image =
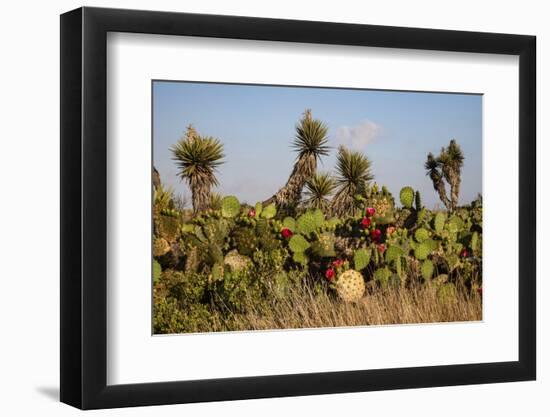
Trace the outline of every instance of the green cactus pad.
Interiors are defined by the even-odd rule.
[[[314,232],[317,228],[317,221],[315,217],[312,212],[306,212],[298,218],[296,224],[298,232],[305,235],[309,235]]]
[[[304,266],[306,266],[307,265],[309,260],[307,256],[304,252],[296,252],[293,254],[293,258],[294,262],[298,263]]]
[[[471,249],[475,252],[478,250],[479,242],[479,236],[477,232],[473,232],[472,237],[471,235],[470,245]]]
[[[435,215],[434,220],[434,230],[439,234],[443,231],[445,223],[446,217],[446,216],[443,212],[439,212]]]
[[[159,262],[155,260],[153,260],[153,282],[156,283],[160,280],[162,272],[162,270],[161,266]]]
[[[459,265],[460,261],[459,257],[455,254],[452,254],[445,256],[445,260],[447,263],[450,272],[451,271],[453,270]]]
[[[415,258],[419,260],[423,260],[426,259],[431,252],[429,245],[425,243],[421,243],[414,249]]]
[[[387,267],[383,267],[385,268],[379,268],[375,271],[374,276],[375,281],[383,288],[386,288],[388,285],[389,279],[392,273],[391,272]]]
[[[290,217],[285,217],[283,221],[283,227],[286,228],[287,228],[293,232],[296,230],[296,222],[294,218]]]
[[[181,232],[184,233],[191,233],[194,231],[195,227],[195,225],[187,223],[181,226]]]
[[[461,218],[455,215],[453,215],[449,220],[448,222],[449,226],[449,230],[454,231],[452,230],[456,230],[457,232],[461,230],[463,226],[463,222]]]
[[[310,246],[310,244],[303,236],[299,234],[294,234],[291,238],[289,242],[289,247],[293,253],[302,253],[306,251]]]
[[[371,255],[371,251],[363,248],[364,249],[358,249],[354,254],[354,265],[355,269],[359,271],[367,267],[370,261]]]
[[[421,266],[421,270],[422,276],[424,279],[426,281],[430,280],[433,275],[434,271],[434,264],[429,260],[424,260],[424,261]]]
[[[423,242],[422,243],[426,245],[427,245],[430,250],[430,252],[433,252],[437,250],[439,246],[439,245],[438,241],[431,239],[427,239]]]
[[[222,200],[221,208],[222,216],[226,218],[232,218],[236,216],[240,211],[241,207],[238,199],[234,196],[225,196]]]
[[[393,245],[387,248],[385,252],[385,258],[387,263],[395,262],[396,261],[402,256],[403,256],[403,251],[399,246]]]
[[[261,202],[257,202],[254,209],[255,211],[255,218],[258,219],[259,219],[263,209],[263,205]]]
[[[312,214],[314,219],[316,229],[320,229],[324,224],[325,220],[325,216],[321,210],[319,209],[315,209]]]
[[[312,243],[311,247],[311,251],[317,256],[322,258],[327,257],[333,257],[337,255],[334,249],[334,244],[335,238],[334,234],[327,232],[320,234],[316,242]]]
[[[270,219],[275,217],[277,213],[277,210],[275,204],[269,204],[269,205],[262,209],[261,216],[261,217],[266,219]]]
[[[423,222],[427,215],[427,210],[424,208],[423,208],[419,210],[417,214],[417,223],[419,223],[419,224]]]
[[[415,234],[415,238],[420,244],[429,238],[429,231],[423,228],[420,228],[416,230]]]
[[[414,189],[408,186],[407,187],[403,187],[400,192],[400,201],[403,206],[407,208],[412,208],[413,203],[415,195]]]
[[[422,202],[421,195],[419,191],[416,191],[415,196],[415,207],[416,211],[420,211],[422,208]]]

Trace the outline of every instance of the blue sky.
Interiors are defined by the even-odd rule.
[[[364,153],[371,159],[376,183],[386,185],[396,198],[401,187],[408,185],[421,191],[424,203],[429,209],[441,203],[422,167],[428,152],[436,153],[454,137],[465,153],[460,201],[467,204],[482,191],[482,95],[476,95],[294,87],[155,81],[153,85],[153,139],[154,165],[159,170],[162,182],[173,187],[177,193],[190,196],[188,186],[177,177],[177,170],[169,148],[181,138],[188,124],[193,124],[200,134],[217,137],[223,142],[226,158],[218,173],[220,184],[217,191],[225,195],[234,194],[243,202],[253,203],[267,198],[286,182],[296,157],[290,146],[295,133],[295,126],[306,108],[311,108],[314,117],[322,120],[328,127],[329,145],[333,147],[329,156],[323,158],[317,170],[333,172],[338,144],[342,144]]]

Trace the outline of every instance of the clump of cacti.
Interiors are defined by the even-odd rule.
[[[367,287],[370,292],[420,285],[435,287],[439,302],[448,305],[456,300],[458,286],[465,286],[472,294],[481,292],[482,238],[482,207],[480,203],[460,208],[455,206],[452,212],[430,210],[422,205],[421,193],[408,185],[399,191],[399,208],[386,186],[369,185],[364,177],[361,193],[340,207],[352,207],[348,213],[344,208],[340,216],[328,218],[320,207],[326,207],[329,215],[333,212],[328,205],[306,205],[289,215],[288,204],[283,211],[277,208],[280,201],[274,200],[252,205],[243,204],[234,196],[210,195],[217,203],[194,213],[174,206],[170,193],[158,188],[155,199],[153,253],[153,278],[156,285],[161,285],[164,276],[174,277],[170,271],[178,269],[201,285],[203,301],[241,310],[243,303],[242,297],[273,291],[277,299],[284,297],[294,279],[317,280],[344,302],[357,302],[363,297]]]

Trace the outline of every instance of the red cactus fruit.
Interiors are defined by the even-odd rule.
[[[461,253],[461,255],[464,259],[465,258],[468,256],[468,252],[467,249],[463,249]]]
[[[383,243],[378,245],[377,244],[377,248],[380,253],[384,253],[384,252],[386,249],[385,243],[384,245]]]
[[[251,218],[256,216],[256,212],[255,209],[251,209],[248,213],[248,216],[251,217]]]
[[[337,259],[333,261],[332,264],[335,268],[341,267],[343,265],[344,261],[341,259]]]
[[[334,278],[335,272],[333,268],[330,268],[326,270],[325,275],[326,279],[330,281]]]
[[[285,238],[287,239],[291,237],[293,234],[293,233],[290,229],[286,228],[283,228],[281,231],[281,235]]]
[[[364,217],[361,222],[361,227],[364,229],[368,228],[371,224],[371,219],[367,217]]]
[[[374,215],[376,211],[373,207],[369,207],[367,208],[366,209],[366,215],[370,217]]]
[[[378,241],[380,239],[381,235],[381,231],[379,229],[375,229],[371,231],[371,237],[374,241]]]

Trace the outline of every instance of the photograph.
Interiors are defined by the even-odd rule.
[[[402,91],[154,80],[152,84],[152,198],[153,234],[152,238],[153,334],[167,334],[457,322],[482,320],[483,199],[482,188],[482,94]]]

